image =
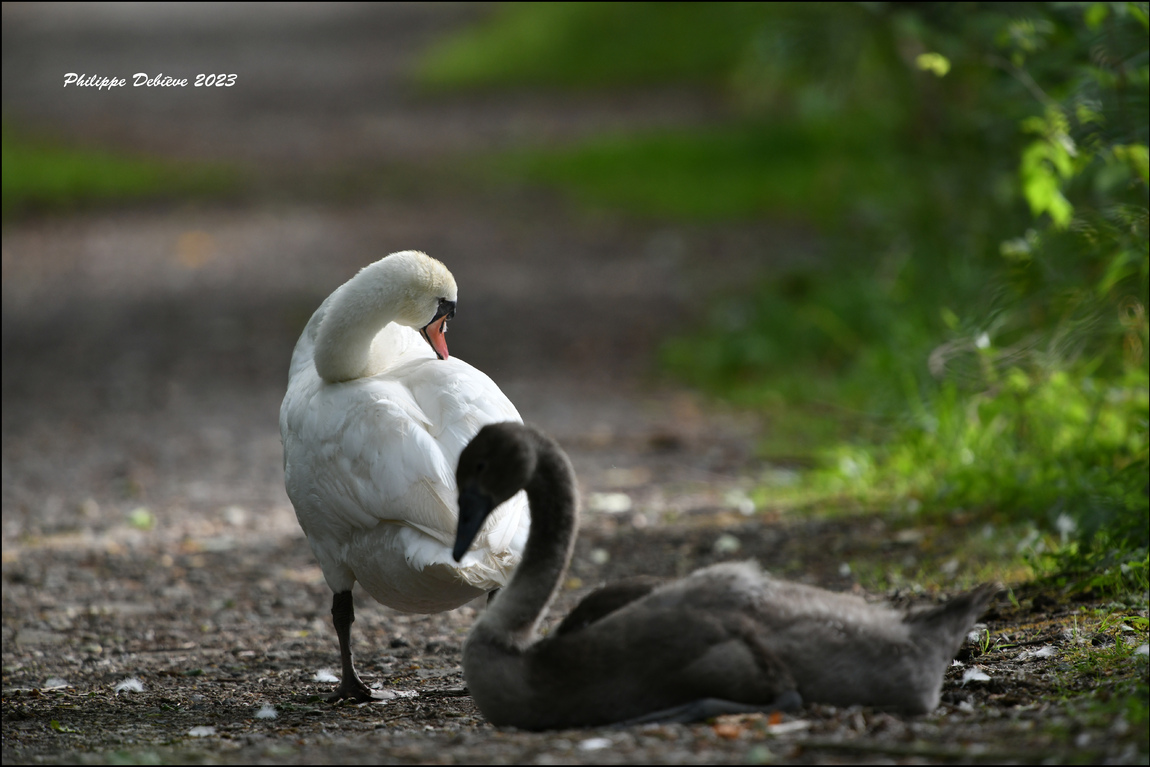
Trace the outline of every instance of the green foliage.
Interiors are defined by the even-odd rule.
[[[1072,538],[1090,542],[1101,529],[1144,551],[1148,543],[1145,488],[1150,469],[1147,460],[1147,379],[1132,372],[1132,380],[1102,382],[1092,378],[1079,378],[1060,370],[1038,379],[1016,367],[1008,370],[997,385],[976,394],[962,395],[953,383],[945,386],[915,410],[917,422],[900,430],[897,438],[880,445],[841,445],[828,452],[820,478],[832,491],[866,494],[881,488],[883,492],[918,498],[926,509],[976,508],[1020,514]]]
[[[27,135],[4,125],[2,141],[2,210],[5,218],[21,211],[68,208],[83,204],[112,202],[122,200],[217,195],[230,191],[235,185],[234,175],[222,169],[127,156],[104,150],[78,148]]]
[[[1146,200],[1146,42],[1140,7],[1120,6],[1124,25],[1101,38],[1061,8],[1041,8],[1048,18],[1000,20],[1002,31],[980,51],[978,34],[939,58],[917,56],[915,65],[943,79],[952,59],[967,68],[975,58],[998,62],[999,73],[962,71],[934,107],[946,118],[905,151],[929,162],[935,172],[906,176],[913,196],[870,196],[882,212],[847,234],[868,244],[905,236],[905,254],[887,253],[876,271],[841,262],[843,281],[791,275],[770,283],[748,298],[721,304],[708,326],[693,337],[670,342],[663,358],[671,368],[699,385],[748,401],[747,390],[783,391],[799,406],[818,372],[838,376],[837,399],[874,412],[886,428],[839,432],[857,438],[825,450],[814,482],[829,492],[868,497],[910,496],[927,509],[965,508],[1031,520],[1059,533],[1061,572],[1081,571],[1085,565],[1120,587],[1138,587],[1124,572],[1135,571],[1147,548],[1147,297],[1149,281]],[[1028,225],[996,172],[1017,156],[1018,188],[1034,220],[1022,236],[1003,236]],[[964,141],[989,155],[977,164],[947,162],[935,152],[938,140]],[[922,45],[948,45],[925,21],[912,37]],[[973,81],[981,84],[983,103],[963,102],[962,94]],[[983,124],[983,139],[963,138],[973,122]],[[839,244],[843,258],[854,248]]]
[[[531,3],[504,3],[489,21],[437,44],[424,58],[417,74],[419,82],[432,89],[483,86],[553,86],[586,87],[702,81],[712,81],[726,75],[739,61],[742,45],[730,42],[744,40],[771,12],[755,3]]]
[[[1040,568],[1115,588],[1137,588],[1150,527],[1147,480],[1150,253],[1148,222],[1150,75],[1147,4],[871,5],[755,4],[754,10],[719,4],[576,4],[508,8],[455,46],[453,70],[438,53],[428,66],[443,83],[613,85],[672,81],[707,82],[725,88],[737,119],[722,128],[593,138],[568,150],[523,152],[505,159],[512,171],[567,190],[583,203],[652,216],[709,220],[767,215],[799,216],[821,227],[829,244],[827,262],[817,269],[778,276],[740,296],[720,299],[696,333],[667,342],[661,360],[676,375],[719,395],[762,408],[790,433],[794,412],[813,419],[822,437],[805,444],[819,466],[809,479],[822,492],[870,499],[903,497],[929,513],[960,508],[1015,524],[1034,524],[1051,543]],[[673,60],[677,40],[693,53]]]
[[[1150,587],[1150,558],[1145,548],[1137,549],[1125,537],[1110,541],[1110,531],[1104,528],[1096,537],[1092,545],[1083,548],[1076,544],[1053,550],[1048,557],[1032,556],[1032,566],[1044,582],[1064,592],[1090,593],[1114,600],[1128,599],[1144,607]]]
[[[983,268],[997,292],[990,302],[965,301],[965,322],[948,309],[949,338],[926,357],[932,379],[909,393],[910,416],[894,438],[882,444],[841,446],[823,474],[861,494],[877,487],[913,495],[940,507],[972,506],[1046,523],[1063,536],[1062,567],[1069,571],[1088,561],[1106,573],[1144,558],[1148,543],[1147,454],[1147,305],[1150,282],[1145,176],[1142,161],[1147,139],[1145,15],[1139,7],[1121,6],[1127,13],[1126,26],[1101,39],[1057,9],[1048,9],[1049,18],[1007,24],[1014,49],[1010,66],[1043,111],[1019,121],[1023,133],[1039,136],[1022,146],[1019,176],[1024,198],[1037,221],[1024,236],[1004,240],[998,249],[1002,264]],[[1041,85],[1019,66],[1048,46],[1063,70],[1035,62],[1034,71],[1048,72]],[[987,212],[1004,232],[1012,219],[993,208]],[[1118,551],[1124,561],[1106,563]],[[1061,35],[1061,49],[1049,42]],[[863,346],[860,360],[872,355]]]
[[[637,136],[623,135],[595,138],[562,152],[529,150],[507,155],[502,162],[503,168],[532,180],[562,187],[587,207],[611,207],[643,215],[705,221],[753,218],[767,213],[806,219],[829,227],[857,197],[878,189],[887,198],[899,193],[899,156],[878,137],[827,129],[799,129],[795,126],[750,123],[693,131],[667,131]]]

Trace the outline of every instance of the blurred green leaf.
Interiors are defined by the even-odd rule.
[[[130,512],[128,516],[128,521],[131,526],[137,529],[147,531],[153,529],[156,521],[154,516],[150,510],[145,507],[137,507]]]
[[[916,58],[916,64],[918,68],[924,71],[930,71],[938,77],[943,77],[950,71],[951,65],[949,59],[938,53],[931,52],[920,54]]]

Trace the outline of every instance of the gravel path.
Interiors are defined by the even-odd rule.
[[[491,374],[528,419],[551,431],[569,449],[592,508],[631,504],[621,512],[590,511],[559,613],[600,580],[641,572],[675,575],[722,558],[754,556],[776,571],[833,588],[850,588],[842,562],[890,557],[892,533],[879,517],[824,523],[739,512],[742,496],[768,469],[754,454],[755,439],[768,424],[714,407],[651,372],[659,338],[692,322],[709,296],[787,258],[812,257],[809,237],[779,225],[703,228],[647,224],[573,213],[555,200],[514,191],[480,195],[443,186],[441,180],[407,194],[377,195],[356,203],[248,200],[230,205],[181,205],[41,218],[8,225],[3,233],[3,760],[8,762],[529,762],[930,761],[1092,759],[1145,762],[1146,736],[1122,730],[1122,720],[1082,724],[1047,702],[1057,682],[1016,648],[980,656],[994,683],[963,685],[956,669],[938,713],[912,721],[871,711],[811,708],[777,723],[754,717],[708,725],[536,734],[491,729],[462,690],[458,651],[476,612],[471,606],[438,616],[406,616],[358,598],[356,650],[364,674],[396,692],[386,704],[329,707],[316,672],[339,665],[327,590],[283,492],[277,416],[294,338],[319,301],[363,265],[395,249],[420,248],[448,263],[460,284],[460,309],[451,331],[451,351]],[[606,128],[707,122],[719,114],[706,94],[667,91],[605,97],[534,94],[441,98],[420,97],[403,79],[413,57],[431,38],[484,12],[467,5],[99,6],[6,4],[3,9],[3,105],[5,117],[71,137],[179,156],[240,162],[271,175],[351,164],[408,168],[502,146],[561,141]],[[240,72],[240,87],[221,93],[129,88],[113,93],[60,88],[65,72],[194,74],[202,69]],[[1022,611],[1000,603],[989,619],[994,634],[1053,646],[1073,642],[1059,628],[1079,607],[1054,603],[1041,612],[1027,601]],[[897,554],[942,557],[957,544],[946,530],[901,543]],[[138,678],[144,690],[115,689],[127,678]]]

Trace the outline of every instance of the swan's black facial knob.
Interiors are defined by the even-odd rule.
[[[433,320],[443,317],[449,320],[454,318],[456,311],[456,301],[440,297],[436,314]]]

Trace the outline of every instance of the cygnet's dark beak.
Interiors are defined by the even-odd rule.
[[[459,563],[467,552],[477,536],[484,522],[495,506],[491,497],[469,488],[460,491],[459,500],[459,516],[456,537],[453,550],[453,558]]]
[[[449,356],[445,336],[447,329],[447,321],[455,316],[456,301],[440,298],[436,313],[431,321],[419,331],[431,346],[441,360],[446,360]]]

